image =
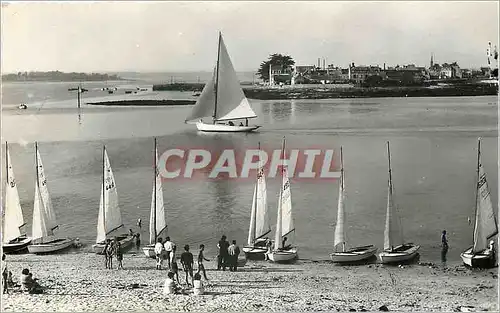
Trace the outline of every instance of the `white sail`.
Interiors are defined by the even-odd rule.
[[[281,200],[282,222],[282,236],[286,236],[294,230],[294,224],[292,214],[291,192],[290,187],[290,182],[288,176],[287,170],[287,166],[283,166],[283,187],[281,195]]]
[[[282,207],[281,203],[282,193],[280,190],[278,200],[278,206],[277,223],[276,227],[275,236],[274,249],[277,250],[283,248],[282,239]]]
[[[156,238],[166,227],[165,210],[164,206],[162,186],[161,177],[157,166],[158,156],[157,150],[155,147],[155,183],[153,187],[151,208],[150,215],[150,222],[149,226],[150,236],[150,244],[154,244],[156,242]]]
[[[488,240],[499,232],[498,230],[490,194],[484,169],[480,160],[479,163],[479,180],[477,183],[477,200],[476,217],[474,233],[474,239],[473,252],[476,253],[485,250],[488,246]]]
[[[249,102],[245,96],[241,87],[224,42],[221,34],[220,36],[218,72],[217,91],[217,107],[216,120],[226,120],[246,118],[253,118],[257,116],[250,106]]]
[[[3,230],[3,242],[6,243],[21,236],[20,228],[25,224],[24,221],[18,193],[17,186],[11,162],[10,152],[7,150],[6,158],[7,166],[7,178],[6,182],[5,203],[5,210]]]
[[[384,250],[392,249],[392,248],[403,244],[403,238],[401,228],[399,222],[400,222],[398,217],[394,206],[392,184],[391,170],[389,166],[389,172],[388,193],[387,204],[386,221],[384,235]]]
[[[51,231],[58,227],[57,221],[56,220],[56,216],[52,204],[50,196],[47,185],[46,178],[44,174],[44,169],[39,151],[40,150],[36,149],[36,153],[38,168],[37,173],[38,171],[38,183],[43,203],[44,211],[45,209],[47,228],[48,226]]]
[[[344,202],[345,198],[344,181],[344,173],[342,168],[342,172],[339,185],[338,206],[337,219],[334,236],[334,246],[345,243],[346,239],[344,227],[345,221],[345,215]]]
[[[213,116],[215,108],[215,88],[216,74],[215,69],[213,75],[208,83],[204,87],[192,110],[191,114],[186,118],[185,122],[196,120],[206,117]]]
[[[97,230],[96,244],[102,242],[106,239],[106,235],[115,230],[123,226],[120,210],[118,203],[118,196],[114,178],[106,150],[104,148],[104,186],[101,186],[101,194]]]
[[[260,238],[264,236],[270,232],[270,227],[268,218],[267,197],[267,190],[263,166],[258,169],[257,180],[254,189],[254,193],[252,205],[251,217],[248,240],[248,245],[252,245],[255,239]]]
[[[32,234],[32,238],[35,242],[36,239],[44,240],[42,239],[53,235],[53,232],[49,225],[47,216],[43,201],[43,197],[37,183],[35,185],[34,203],[33,210]]]

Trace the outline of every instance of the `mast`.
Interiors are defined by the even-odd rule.
[[[156,209],[157,203],[157,198],[156,192],[157,194],[156,188],[157,190],[156,181],[157,161],[157,156],[156,152],[157,146],[156,136],[154,139],[154,152],[153,150],[154,156],[154,172],[153,170],[154,178],[153,176],[154,180],[154,235],[155,241],[156,243],[157,235],[156,223],[157,218],[156,213],[157,215],[157,207]]]
[[[388,140],[387,142],[388,160],[388,165],[389,183],[389,191],[390,195],[388,196],[392,197],[393,190],[392,189],[392,179],[391,162],[390,145]],[[393,242],[390,243],[391,247],[390,248],[392,252],[393,246]],[[389,219],[389,227],[391,227],[391,222]],[[390,232],[389,235],[389,241],[393,241],[390,238]],[[388,209],[389,211],[389,203],[388,205]],[[391,213],[391,218],[392,216],[392,211]],[[390,207],[391,210],[393,208],[391,207]]]
[[[5,148],[6,154],[5,163],[6,167],[6,181],[8,185],[9,183],[9,178],[8,163],[9,159],[8,161],[8,145],[7,141],[5,142],[6,146],[6,150]]]
[[[477,218],[477,211],[478,207],[477,205],[479,193],[478,186],[479,188],[480,172],[479,174],[480,160],[480,159],[481,138],[478,138],[478,145],[477,164],[477,168],[476,170],[477,174],[475,190],[475,203],[474,208],[475,210],[474,215],[475,221],[473,233],[473,240],[472,242],[474,247],[475,238],[475,234],[478,223]],[[473,247],[472,251],[472,253],[474,249]]]
[[[341,145],[340,151],[341,167],[341,180],[340,182],[342,190],[342,196],[343,198],[344,188],[344,174],[343,157],[343,150]],[[345,237],[344,240],[342,243],[342,251],[345,252],[345,245],[346,247]]]
[[[259,163],[257,171],[256,181],[255,196],[255,200],[254,200],[257,206],[257,201],[256,201],[259,190],[259,183],[260,165],[260,140],[258,144],[259,158]],[[253,240],[254,240],[254,242],[257,237],[256,228],[257,230],[257,223],[256,219],[257,215],[257,207],[255,207],[254,217],[253,232],[254,237]]]
[[[284,171],[285,159],[284,161],[285,155],[285,146],[286,142],[285,140],[285,136],[283,136],[282,153],[282,162],[281,177],[282,175],[281,184],[281,188],[279,196],[280,206],[279,212],[280,226],[281,224],[280,230],[281,234],[280,235],[280,241],[284,240],[283,239],[283,233],[282,235],[283,229],[283,225],[282,216],[283,216],[282,212],[283,192],[283,188],[284,186],[283,181],[284,175]]]
[[[103,197],[103,201],[102,205],[103,211],[103,225],[105,236],[107,233],[106,229],[105,214],[106,210],[105,203],[105,145],[103,145],[103,168],[102,166],[103,172],[103,179],[102,183]]]
[[[37,158],[38,150],[38,146],[36,140],[35,142],[35,159],[36,177],[36,182],[37,192],[40,193],[39,177],[38,156]],[[43,242],[43,238],[44,237],[40,238],[42,244]],[[35,198],[36,200],[36,196],[35,194]],[[43,199],[41,199],[42,201],[43,203]],[[44,207],[43,210],[45,209]]]
[[[217,106],[218,91],[219,69],[220,54],[221,40],[221,33],[219,32],[218,48],[217,57],[216,72],[215,91],[215,103],[214,107],[213,124],[217,123],[216,122]]]

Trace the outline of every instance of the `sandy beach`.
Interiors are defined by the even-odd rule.
[[[146,258],[142,253],[126,254],[124,260],[124,270],[113,269],[109,270],[104,269],[104,258],[90,253],[75,253],[45,256],[27,255],[7,255],[8,269],[13,273],[14,281],[18,283],[21,270],[27,267],[47,290],[45,294],[35,295],[25,294],[15,288],[2,297],[3,311],[200,311],[377,311],[384,305],[391,311],[497,311],[497,269],[474,271],[458,266],[444,268],[440,265],[417,263],[401,267],[376,264],[353,266],[338,266],[326,261],[319,262],[300,260],[293,264],[283,265],[260,261],[250,261],[237,272],[215,271],[215,261],[206,264],[209,281],[204,283],[206,294],[201,296],[191,295],[163,295],[161,290],[168,270],[155,270],[155,260]],[[179,278],[184,283],[183,272]],[[213,260],[216,256],[207,256]]]

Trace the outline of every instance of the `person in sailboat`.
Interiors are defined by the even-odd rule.
[[[491,261],[493,266],[496,265],[496,255],[495,246],[495,242],[494,240],[490,240],[488,249],[492,252],[492,256]]]
[[[209,259],[205,258],[203,252],[205,247],[204,244],[201,244],[200,246],[200,250],[199,252],[197,262],[198,260],[198,269],[197,273],[198,275],[201,271],[202,272],[205,280],[209,280],[207,277],[205,268],[203,264],[203,261],[209,261]]]
[[[246,118],[245,121],[246,121],[245,126],[248,126],[248,118]]]
[[[231,126],[234,126],[234,123],[231,121],[230,120],[228,124]]]
[[[154,249],[156,257],[156,269],[160,270],[162,265],[162,261],[163,257],[162,256],[164,248],[163,246],[163,242],[161,237],[160,236],[157,240],[157,242],[155,245]]]
[[[240,127],[244,126],[242,121],[241,123],[240,121],[240,125],[238,126],[242,126]]]
[[[291,248],[291,244],[286,245],[287,238],[286,235],[283,239],[282,244],[283,250],[289,250]]]

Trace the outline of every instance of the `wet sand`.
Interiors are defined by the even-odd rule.
[[[376,264],[353,266],[339,266],[326,261],[320,262],[300,260],[293,264],[275,264],[263,261],[250,261],[237,272],[215,271],[215,261],[206,262],[208,282],[204,282],[206,295],[194,296],[188,288],[187,295],[163,295],[162,290],[167,270],[155,270],[155,260],[146,258],[142,253],[124,255],[124,270],[113,269],[105,270],[103,257],[88,253],[65,254],[44,256],[26,255],[7,255],[8,268],[13,274],[15,282],[19,282],[20,273],[23,268],[29,268],[47,289],[45,294],[32,295],[13,290],[2,298],[3,311],[195,311],[353,311],[379,311],[384,304],[390,311],[493,311],[497,310],[497,269],[473,271],[460,266],[445,268],[431,264],[414,264],[401,267]],[[180,273],[180,281],[184,284],[184,275]],[[206,256],[213,261],[216,256]]]

